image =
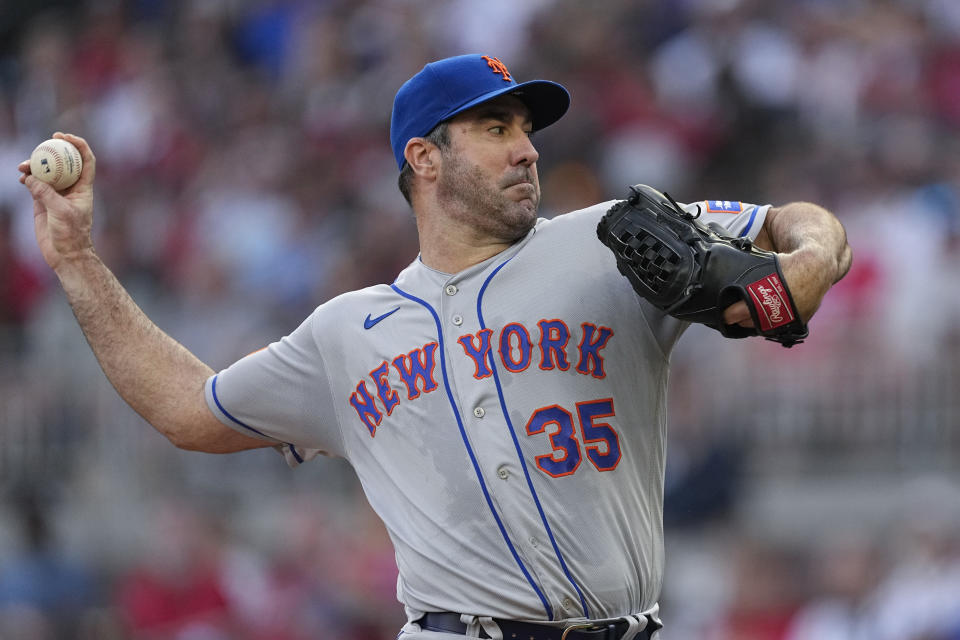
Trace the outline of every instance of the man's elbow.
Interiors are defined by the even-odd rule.
[[[849,271],[852,265],[853,253],[851,246],[845,242],[838,263],[838,273],[834,283],[839,282]]]
[[[171,444],[182,450],[218,454],[229,453],[272,446],[272,442],[247,436],[223,425],[210,415],[210,419],[200,419],[179,424],[161,431]]]
[[[189,423],[177,425],[169,425],[164,428],[154,425],[176,448],[187,451],[192,451],[209,452],[210,442],[199,431],[193,424]]]
[[[150,420],[152,426],[164,436],[177,448],[183,450],[215,453],[222,451],[219,441],[224,439],[224,433],[231,431],[221,424],[211,415],[204,415],[198,411],[182,412],[177,415],[167,415],[166,419]]]

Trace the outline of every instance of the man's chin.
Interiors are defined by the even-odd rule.
[[[538,207],[538,201],[531,199],[525,199],[518,202],[518,204],[523,210],[527,212],[535,218],[536,218]]]
[[[510,225],[514,234],[514,239],[518,239],[523,237],[535,226],[537,218],[537,202],[529,200],[525,200],[517,203],[517,215],[513,217],[513,224]]]
[[[515,217],[519,219],[524,219],[529,218],[533,221],[536,220],[539,202],[537,198],[523,198],[512,202],[510,207],[515,213]]]

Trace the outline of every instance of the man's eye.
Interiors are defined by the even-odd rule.
[[[496,127],[492,127],[488,130],[495,135],[501,135],[504,133],[504,129],[506,129],[502,126],[494,126]]]

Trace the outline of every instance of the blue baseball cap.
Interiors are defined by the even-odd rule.
[[[391,121],[391,144],[398,166],[402,169],[405,163],[404,152],[407,142],[412,138],[425,136],[437,125],[468,109],[504,94],[514,95],[525,103],[531,113],[533,130],[542,129],[557,121],[568,109],[570,102],[569,92],[560,84],[542,79],[517,83],[499,58],[477,54],[469,54],[442,59],[430,63],[401,86],[395,97]]]

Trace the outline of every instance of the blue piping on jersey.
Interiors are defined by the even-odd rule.
[[[534,500],[542,522],[564,574],[577,593],[583,610],[584,616],[589,619],[589,611],[583,594],[580,588],[573,578],[559,549],[553,533],[550,527],[536,491],[532,483],[532,479],[525,461],[522,452],[514,427],[510,418],[493,354],[492,349],[488,353],[488,358],[491,368],[504,418],[508,426],[522,468],[530,491]],[[493,270],[481,287],[477,299],[477,312],[481,330],[486,328],[482,313],[482,300],[487,287],[494,277],[512,258],[512,257]]]
[[[743,237],[747,236],[750,231],[755,219],[756,215],[758,211],[759,207],[755,205],[752,210],[750,217],[746,226],[742,232],[740,233],[738,237]]]
[[[534,590],[545,608],[549,620],[554,620],[552,608],[524,565],[515,549],[493,504],[474,453],[469,443],[461,417],[459,408],[454,400],[448,380],[445,362],[445,349],[442,328],[438,314],[427,302],[400,289],[396,284],[392,284],[391,288],[402,296],[423,306],[431,313],[436,324],[439,346],[441,370],[443,378],[445,390],[464,443],[473,466],[484,497],[502,535],[511,553],[528,582]]]
[[[212,395],[216,405],[221,412],[229,419],[235,423],[261,436],[274,440],[276,440],[251,426],[246,424],[229,413],[223,406],[219,400],[216,390],[217,381],[219,374],[216,374],[212,380],[211,389]],[[297,452],[293,444],[284,442],[283,444],[287,445],[298,463],[303,463],[303,459]]]

